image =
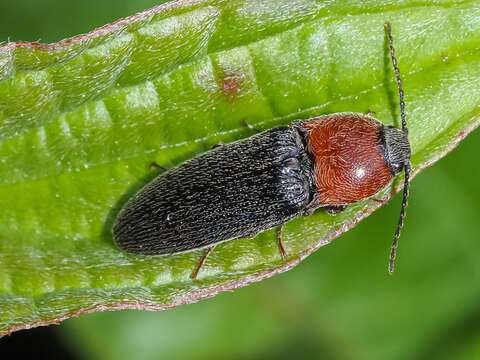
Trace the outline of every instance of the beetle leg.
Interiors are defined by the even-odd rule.
[[[283,232],[284,226],[283,224],[276,228],[276,234],[277,244],[283,261],[286,261],[288,256],[287,251],[286,253],[285,247],[283,241]]]
[[[215,144],[211,147],[211,149],[220,148],[218,147],[222,147],[226,144],[223,142],[219,142]]]
[[[335,205],[333,206],[328,206],[324,208],[328,214],[333,215],[334,215],[346,209],[347,206],[345,205]]]
[[[383,205],[386,204],[389,199],[395,195],[395,187],[392,185],[389,192],[389,196],[381,198],[374,197],[370,198],[373,201],[377,203],[379,203]]]
[[[205,250],[197,265],[193,271],[192,272],[190,276],[191,279],[194,280],[196,279],[199,272],[202,266],[203,266],[207,259],[209,255],[212,251],[214,249],[215,245],[214,245],[205,249]]]
[[[249,123],[246,119],[242,119],[241,121],[241,125],[250,130],[259,133],[257,132],[261,132],[261,131],[258,127],[254,125]]]
[[[153,172],[154,171],[163,172],[167,170],[168,169],[160,165],[154,161],[151,161],[149,165],[149,170]]]

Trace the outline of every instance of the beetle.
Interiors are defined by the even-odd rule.
[[[277,239],[280,252],[284,260],[287,255],[283,245],[281,226],[293,218],[308,215],[322,207],[332,214],[342,210],[348,205],[371,197],[384,188],[401,172],[405,172],[402,206],[391,249],[388,271],[393,272],[399,236],[404,223],[408,197],[411,152],[408,136],[403,87],[394,47],[390,24],[386,23],[385,28],[390,56],[398,89],[402,129],[383,124],[372,116],[359,113],[336,113],[293,122],[288,126],[280,126],[232,143],[219,145],[209,151],[159,175],[131,198],[120,212],[113,227],[114,240],[120,248],[128,252],[149,255],[172,254],[203,248],[207,249],[191,276],[195,279],[200,268],[215,245],[221,242],[253,236],[270,228],[279,227]]]

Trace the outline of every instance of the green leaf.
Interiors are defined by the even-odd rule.
[[[23,328],[52,323],[83,313],[102,310],[132,308],[156,310],[191,302],[285,271],[372,212],[379,205],[371,201],[362,202],[333,217],[320,211],[310,217],[297,219],[287,224],[285,242],[290,257],[288,263],[282,263],[271,230],[253,238],[218,245],[195,281],[188,278],[202,252],[165,257],[141,257],[123,253],[114,247],[110,231],[112,221],[123,203],[154,175],[148,168],[152,160],[168,168],[209,149],[214,143],[232,141],[252,134],[241,125],[243,119],[265,129],[300,118],[338,111],[375,112],[377,118],[389,124],[397,121],[395,89],[385,49],[383,23],[391,20],[405,86],[415,173],[439,159],[479,124],[480,76],[480,6],[474,2],[440,1],[423,6],[416,1],[317,2],[304,0],[212,1],[178,2],[161,6],[84,35],[52,45],[9,43],[0,49],[0,334]],[[388,188],[379,195],[389,198]]]

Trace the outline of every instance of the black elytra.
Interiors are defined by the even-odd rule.
[[[145,254],[166,254],[186,251],[203,247],[227,240],[252,236],[262,231],[279,225],[295,217],[305,214],[316,190],[311,172],[312,162],[296,129],[280,127],[253,136],[244,140],[220,146],[188,161],[173,170],[159,176],[134,196],[123,210],[114,228],[114,232],[117,243],[126,251]]]
[[[395,233],[389,263],[389,271],[393,272],[398,240],[404,221],[408,195],[410,167],[410,155],[403,89],[397,62],[394,51],[390,24],[386,23],[385,28],[392,62],[399,91],[402,129],[385,126],[377,120],[367,115],[351,113],[330,114],[265,131],[242,140],[219,146],[178,166],[158,176],[131,198],[120,212],[113,227],[114,240],[120,248],[128,252],[149,255],[173,254],[213,246],[221,242],[253,236],[268,229],[279,226],[296,217],[310,214],[320,207],[332,211],[343,209],[346,205],[372,196],[387,185],[401,170],[406,171],[401,214]],[[338,187],[343,193],[334,193]],[[349,136],[358,136],[353,141]],[[205,261],[206,254],[199,265]]]

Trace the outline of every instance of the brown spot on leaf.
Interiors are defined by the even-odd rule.
[[[221,81],[220,87],[222,92],[227,98],[227,99],[231,101],[235,100],[240,93],[244,75],[240,73],[234,74],[228,74],[223,77]]]

